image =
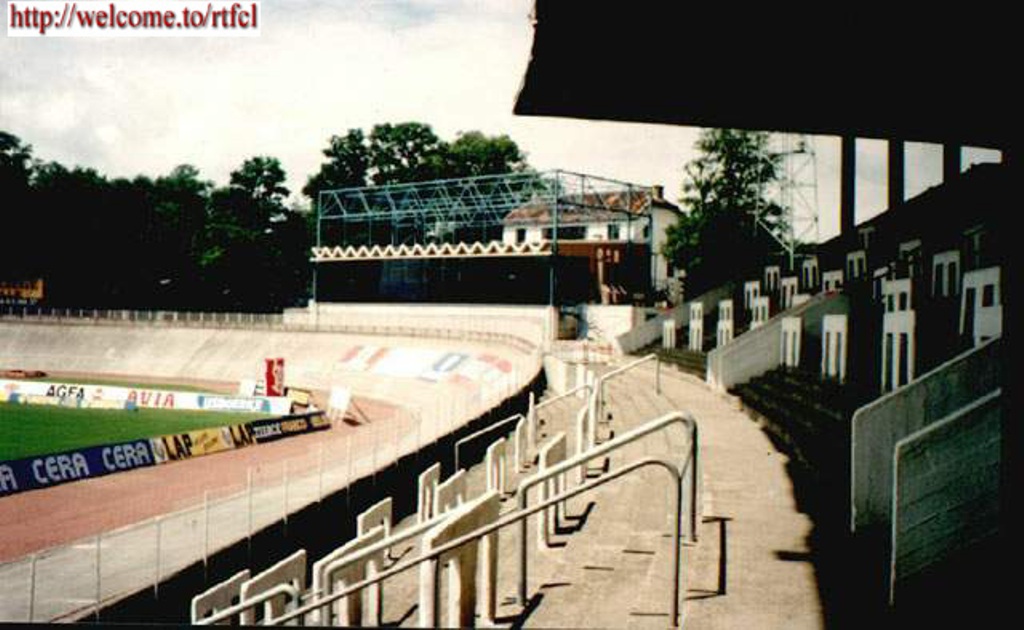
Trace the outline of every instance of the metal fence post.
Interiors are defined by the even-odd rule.
[[[33,554],[31,560],[29,584],[29,603],[28,622],[34,622],[35,597],[36,573],[38,554]]]
[[[247,467],[247,500],[248,504],[247,515],[247,545],[251,558],[253,521],[253,471],[252,467]]]
[[[95,617],[98,622],[100,618],[100,604],[102,600],[101,585],[101,559],[102,537],[102,532],[96,535],[96,600]]]
[[[162,517],[156,517],[156,555],[155,570],[154,593],[157,600],[159,600],[159,585],[161,581],[161,562],[162,534]]]
[[[373,430],[372,467],[371,474],[375,477],[377,472],[378,458],[379,427],[379,421],[371,424]]]
[[[289,494],[288,490],[289,478],[289,461],[285,460],[283,463],[283,520],[285,528],[285,532],[287,535],[287,529],[289,509]]]
[[[352,439],[353,433],[349,432],[346,442],[346,455],[347,469],[345,482],[346,486],[351,484],[352,466]]]
[[[318,503],[322,503],[323,497],[323,479],[324,465],[324,448],[322,441],[318,443],[319,448],[318,451]]]
[[[204,519],[204,536],[203,555],[204,569],[207,565],[209,552],[209,490],[205,490],[204,493],[203,505]]]

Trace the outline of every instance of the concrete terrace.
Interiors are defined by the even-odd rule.
[[[684,409],[696,416],[700,433],[703,516],[698,545],[684,547],[683,615],[688,628],[821,628],[825,620],[807,540],[813,525],[808,517],[798,511],[784,456],[777,452],[756,423],[743,413],[734,398],[714,393],[698,378],[662,366],[662,395],[654,393],[654,364],[648,364],[607,382],[612,431],[620,432],[669,411]],[[671,504],[667,498],[668,484],[656,469],[598,489],[585,524],[548,563],[543,581],[538,567],[535,584],[547,584],[542,604],[525,621],[529,627],[663,627],[671,623],[666,610],[671,581],[667,565]],[[611,466],[646,455],[680,454],[681,432],[667,431],[642,441],[612,459]],[[725,594],[719,594],[719,523],[710,517],[727,517],[727,569]]]
[[[650,362],[607,382],[607,400],[611,421],[598,427],[602,440],[672,411],[688,410],[697,418],[700,434],[703,521],[697,545],[684,543],[681,598],[684,626],[691,628],[822,628],[826,623],[808,539],[814,524],[798,510],[784,456],[777,453],[757,423],[744,414],[732,397],[714,393],[699,379],[662,365],[660,394],[655,392],[655,365]],[[496,618],[492,623],[478,615],[476,625],[507,627],[608,627],[639,628],[671,626],[672,563],[674,487],[661,469],[647,468],[570,500],[548,548],[537,550],[537,518],[530,519],[528,530],[528,598],[525,606],[517,597],[519,532],[515,526],[500,530]],[[414,568],[384,582],[383,625],[418,626],[418,571]],[[623,448],[610,456],[609,470],[643,457],[666,457],[678,462],[688,450],[687,433],[676,424]],[[574,441],[573,419],[584,401],[570,396],[540,412],[542,440],[564,431]],[[485,488],[485,465],[480,463],[466,471],[467,497],[481,496]],[[719,521],[714,516],[728,519],[726,584],[721,593]],[[393,549],[396,556],[413,557],[412,540]],[[397,533],[416,524],[415,514],[396,524]],[[515,488],[520,478],[509,464],[509,488]],[[504,499],[501,513],[514,511],[514,500]],[[570,474],[569,488],[575,485],[575,474]],[[442,626],[454,623],[442,616]]]

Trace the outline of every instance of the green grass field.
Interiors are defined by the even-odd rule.
[[[203,428],[231,425],[266,416],[262,414],[169,410],[160,409],[114,410],[64,408],[48,406],[12,404],[0,402],[0,461],[19,459],[38,455],[61,452],[85,447],[182,432]]]

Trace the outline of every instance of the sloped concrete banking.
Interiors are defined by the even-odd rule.
[[[362,399],[386,400],[408,411],[415,427],[383,451],[401,455],[397,461],[380,461],[383,467],[344,490],[290,516],[287,525],[278,523],[229,548],[197,570],[203,580],[212,575],[220,577],[219,567],[257,567],[267,558],[280,559],[277,550],[284,548],[281,536],[294,537],[307,521],[311,544],[286,545],[290,549],[300,545],[316,548],[316,536],[330,538],[321,547],[326,550],[351,533],[343,527],[316,534],[324,523],[347,522],[363,497],[408,496],[421,460],[450,461],[454,440],[510,413],[508,399],[542,382],[539,354],[533,349],[491,338],[486,332],[475,341],[424,338],[424,331],[409,331],[416,337],[402,337],[288,330],[186,327],[147,324],[32,321],[14,323],[0,322],[0,365],[7,368],[176,379],[238,380],[259,374],[264,358],[277,355],[286,359],[286,383],[323,391],[340,383]],[[355,345],[412,348],[476,354],[502,366],[502,374],[493,382],[459,379],[435,382],[414,378],[393,378],[344,368],[342,358]],[[130,609],[135,601],[143,601],[134,619],[184,621],[188,599],[202,588],[195,582],[196,566],[192,564],[171,581],[130,598],[124,605]],[[153,598],[158,591],[162,602],[174,597],[176,580],[184,580],[189,585],[179,592],[180,602],[169,612],[152,615]],[[463,450],[463,458],[483,455]],[[525,401],[519,399],[517,411],[525,410]],[[430,445],[416,453],[416,445]],[[238,561],[239,549],[245,562]]]
[[[521,386],[540,370],[538,355],[498,342],[348,334],[344,333],[229,328],[223,329],[123,324],[87,325],[70,320],[64,323],[0,323],[0,366],[12,369],[134,375],[172,379],[206,379],[231,382],[260,375],[265,357],[284,357],[286,362],[286,384],[325,391],[334,385],[344,385],[363,397],[385,400],[420,412],[424,418],[440,416],[470,418],[486,411],[486,401],[477,393],[452,383],[436,383],[415,379],[392,379],[369,373],[351,372],[341,362],[346,351],[357,344],[486,353],[511,362],[513,383],[507,383],[506,394]]]

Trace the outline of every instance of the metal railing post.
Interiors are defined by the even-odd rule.
[[[29,605],[28,620],[30,623],[34,621],[35,597],[36,579],[36,574],[38,554],[33,554],[31,560],[29,582]]]
[[[288,490],[289,476],[289,460],[284,460],[283,465],[283,519],[285,530],[285,534],[287,537],[287,530],[289,510],[289,494]]]
[[[251,467],[247,467],[247,548],[251,559],[253,524],[253,471]]]
[[[96,535],[96,601],[95,616],[98,622],[100,618],[100,606],[102,599],[102,568],[101,566],[102,532]]]
[[[207,567],[209,551],[209,490],[205,490],[204,493],[203,503],[204,521],[204,537],[203,556],[204,568]]]
[[[324,463],[324,450],[323,441],[317,443],[319,447],[318,452],[318,503],[322,503],[323,499],[323,485]]]
[[[154,593],[157,600],[159,600],[159,587],[161,580],[161,560],[162,538],[162,517],[156,517],[156,553],[155,570]]]

